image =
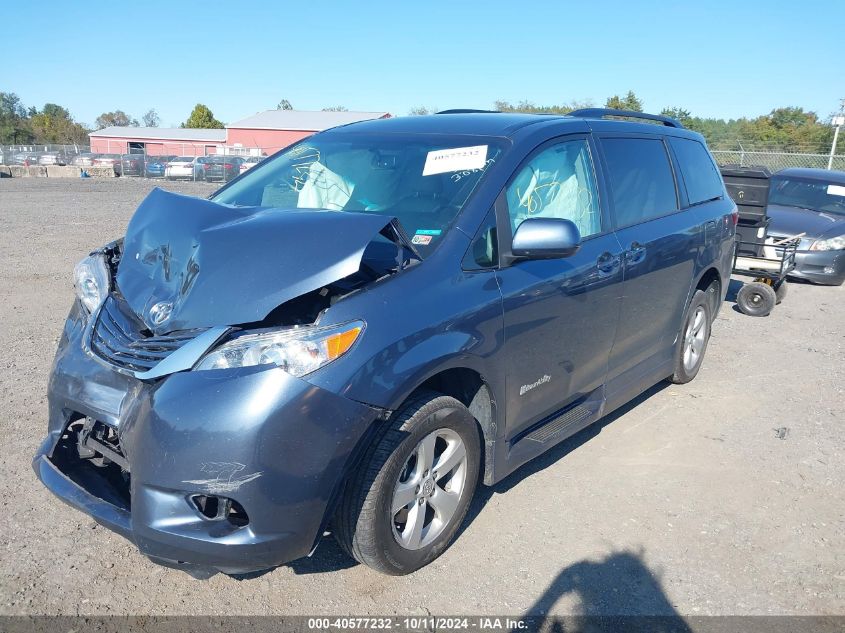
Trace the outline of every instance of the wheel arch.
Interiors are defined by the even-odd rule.
[[[705,291],[715,280],[719,285],[718,291],[711,306],[711,321],[715,318],[721,306],[723,296],[724,296],[725,285],[720,272],[715,266],[710,266],[703,271],[700,276],[690,295],[690,300],[697,290]]]
[[[491,385],[477,368],[469,367],[467,363],[452,362],[432,369],[416,379],[395,394],[390,409],[383,409],[384,415],[377,418],[359,440],[346,466],[347,470],[357,468],[367,446],[379,436],[379,430],[385,428],[390,414],[421,390],[431,390],[454,398],[466,406],[475,420],[481,437],[483,449],[481,458],[481,481],[486,485],[491,485],[494,481],[494,466],[495,444],[498,428],[496,399]],[[344,489],[343,483],[339,482],[328,503],[321,528],[312,547],[317,546],[324,530],[328,527]]]

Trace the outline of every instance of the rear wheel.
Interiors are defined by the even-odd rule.
[[[710,298],[702,290],[697,290],[693,296],[687,311],[676,349],[675,371],[669,380],[676,384],[684,384],[694,379],[701,367],[710,335],[712,319],[711,315]]]
[[[480,439],[475,421],[465,406],[455,399],[432,392],[425,392],[414,397],[394,415],[387,429],[371,447],[346,489],[335,519],[336,537],[343,548],[357,560],[381,572],[393,575],[408,574],[430,563],[447,549],[464,519],[477,483],[480,463]]]
[[[765,283],[756,281],[742,285],[736,296],[737,305],[743,313],[750,316],[761,317],[769,315],[777,303],[777,296],[775,290],[769,285]]]

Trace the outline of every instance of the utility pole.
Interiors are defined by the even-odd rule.
[[[836,149],[840,129],[845,123],[845,99],[842,99],[840,105],[840,112],[832,118],[832,123],[835,127],[834,135],[828,163],[827,170],[831,170]]]

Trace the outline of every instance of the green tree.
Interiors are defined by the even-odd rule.
[[[505,100],[498,100],[494,102],[494,109],[500,112],[515,112],[545,114],[567,114],[575,110],[592,107],[592,102],[588,101],[574,101],[567,103],[556,105],[537,105],[527,100],[520,101],[519,103],[515,104]]]
[[[278,110],[293,110],[293,107],[290,102],[286,99],[282,99],[278,104],[276,108]]]
[[[605,107],[609,108],[641,112],[643,111],[643,105],[641,101],[632,90],[629,90],[623,98],[616,95],[609,97],[606,102]]]
[[[149,109],[142,117],[142,122],[144,127],[158,127],[160,123],[160,118],[155,109]]]
[[[412,116],[416,116],[434,114],[438,109],[424,106],[417,106],[410,109],[408,114]]]
[[[34,141],[34,136],[30,126],[28,113],[17,94],[13,93],[0,92],[0,144],[6,144],[29,143]]]
[[[122,127],[133,126],[138,126],[138,121],[121,110],[117,110],[110,112],[105,112],[96,118],[95,127],[98,129],[114,126]]]
[[[202,104],[197,104],[192,111],[187,120],[180,127],[187,128],[221,129],[224,127],[223,123],[217,120],[210,109],[206,106]]]
[[[37,112],[30,117],[30,124],[36,142],[65,144],[82,143],[86,142],[88,131],[80,124],[74,120],[67,109],[56,104],[47,103],[42,110]]]
[[[691,119],[691,113],[686,109],[679,107],[666,107],[660,113],[660,115],[673,118],[681,122],[686,127]]]

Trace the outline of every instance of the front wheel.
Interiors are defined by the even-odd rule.
[[[423,392],[412,398],[392,417],[388,427],[369,449],[358,470],[350,479],[334,521],[336,537],[343,548],[357,560],[381,572],[393,575],[409,574],[433,561],[450,545],[466,514],[478,480],[481,446],[476,422],[465,406],[455,399],[433,392]]]
[[[670,379],[674,384],[684,384],[693,380],[699,371],[702,364],[709,339],[712,320],[711,313],[711,300],[706,293],[698,289],[693,296],[687,311],[676,349],[675,370]]]

